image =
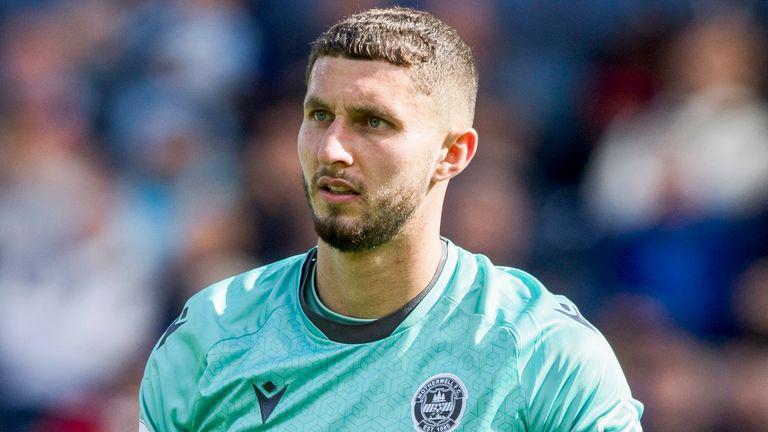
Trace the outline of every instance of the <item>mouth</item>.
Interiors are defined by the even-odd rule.
[[[321,186],[319,190],[335,195],[358,195],[358,193],[348,187],[342,186],[326,185],[328,186]]]
[[[323,176],[318,179],[317,184],[320,199],[326,203],[332,205],[337,205],[348,204],[358,199],[360,195],[360,189],[348,181],[338,178]]]
[[[360,193],[358,189],[350,183],[348,181],[336,178],[325,177],[321,177],[317,183],[319,189],[329,194],[338,195],[359,195]]]

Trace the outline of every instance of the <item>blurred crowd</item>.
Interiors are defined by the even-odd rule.
[[[145,360],[156,340],[190,295],[219,279],[310,248],[315,243],[295,152],[308,44],[331,22],[360,9],[394,4],[384,0],[3,0],[0,4],[0,431],[108,432],[137,429],[137,391]],[[522,268],[537,276],[553,291],[571,297],[613,344],[637,398],[647,406],[643,421],[646,431],[766,431],[768,423],[768,112],[765,78],[767,1],[633,0],[412,0],[397,3],[428,10],[457,28],[477,53],[482,80],[476,118],[481,143],[475,161],[449,188],[443,224],[444,234],[462,247],[488,255],[495,263]]]

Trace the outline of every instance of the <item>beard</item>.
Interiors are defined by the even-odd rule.
[[[358,188],[362,202],[366,209],[360,216],[353,220],[344,220],[342,207],[330,205],[327,216],[320,216],[312,203],[311,197],[306,179],[303,183],[306,196],[311,210],[315,231],[322,240],[332,247],[342,252],[357,252],[373,249],[388,242],[398,234],[409,220],[423,200],[429,185],[428,181],[415,181],[405,185],[384,187],[374,196],[368,196],[365,186]]]

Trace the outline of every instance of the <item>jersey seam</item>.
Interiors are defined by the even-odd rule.
[[[262,324],[254,330],[250,332],[243,333],[239,335],[219,339],[210,346],[205,352],[206,362],[207,364],[207,357],[209,353],[212,349],[218,345],[223,342],[237,339],[248,336],[253,335],[257,333],[264,328],[274,314],[276,312],[284,308],[289,308],[292,306],[289,304],[283,304],[273,309],[268,313],[266,318]],[[299,263],[303,263],[304,261],[302,258],[295,261]],[[258,278],[254,283],[254,289],[258,280]],[[291,263],[291,265],[295,265],[297,263]]]
[[[230,337],[222,338],[213,343],[205,352],[203,359],[203,363],[201,367],[201,378],[208,365],[208,356],[211,350],[223,342],[235,340],[256,334],[264,328],[276,311],[289,307],[291,305],[282,305],[270,311],[270,312],[262,325],[253,331]],[[194,419],[196,418],[197,406],[199,400],[200,390],[203,384],[202,379],[200,379],[196,388],[195,395],[195,399],[193,404],[192,417]]]
[[[279,310],[290,307],[290,304],[283,304],[271,310],[262,324],[252,331],[240,334],[236,336],[227,337],[218,339],[207,348],[203,356],[203,361],[201,365],[201,378],[208,366],[208,359],[210,351],[220,344],[224,342],[238,339],[256,334],[264,328],[274,314]],[[198,408],[198,404],[201,392],[200,391],[203,384],[202,380],[203,379],[198,379],[198,383],[195,389],[195,395],[192,412],[192,420],[196,419],[196,415]],[[303,263],[304,259],[298,258],[295,262],[285,266],[289,268],[294,265],[296,265],[296,262]],[[253,288],[255,288],[258,281],[258,277],[253,283]],[[259,275],[263,277],[263,273]]]
[[[542,333],[540,328],[540,325],[530,310],[527,309],[522,312],[529,317],[532,322],[533,326],[536,327],[536,331],[533,332],[536,336],[533,350],[536,351],[541,347],[542,343]],[[530,404],[532,401],[525,395],[530,395],[533,393],[523,390],[524,383],[523,385],[522,371],[518,368],[521,392],[523,396],[525,412],[526,414],[526,426],[530,426],[528,424],[531,418],[530,409]]]
[[[515,323],[509,322],[500,322],[491,321],[485,314],[470,312],[465,309],[460,302],[451,296],[444,296],[444,298],[452,303],[463,313],[470,316],[478,316],[486,323],[492,327],[509,332],[513,339],[515,348],[515,374],[518,381],[518,393],[523,397],[524,403],[523,405],[525,418],[524,423],[526,430],[529,430],[529,421],[530,417],[529,404],[525,395],[526,393],[523,388],[523,383],[520,366],[520,350],[523,348],[521,343],[522,337],[521,330]],[[533,317],[529,310],[522,311],[533,319]],[[537,336],[537,344],[539,343]]]
[[[509,331],[513,336],[515,340],[516,348],[519,348],[519,330],[518,326],[510,322],[501,322],[491,321],[485,314],[472,312],[467,311],[458,300],[450,296],[444,296],[445,299],[453,303],[464,314],[472,316],[477,316],[483,319],[483,321],[492,327],[503,329]]]
[[[262,324],[252,331],[233,336],[221,338],[212,343],[206,350],[203,357],[203,361],[201,365],[201,378],[207,368],[208,364],[209,353],[218,345],[227,341],[237,340],[238,339],[256,334],[264,328],[276,312],[284,308],[289,308],[290,304],[284,304],[272,309],[268,314]],[[193,403],[192,418],[195,419],[198,407],[199,398],[200,394],[200,390],[203,384],[202,379],[199,379],[195,391],[195,398]],[[258,281],[257,279],[254,283],[254,288]],[[300,258],[297,262],[304,262]]]
[[[287,305],[281,305],[270,311],[265,320],[263,324],[254,330],[234,336],[219,339],[208,348],[205,353],[206,357],[211,350],[218,345],[223,342],[234,340],[244,337],[250,336],[255,334],[264,328],[274,314],[276,312],[284,308],[288,308],[292,306],[285,304]]]

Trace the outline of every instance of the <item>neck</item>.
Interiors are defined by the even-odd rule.
[[[337,313],[356,318],[380,318],[397,310],[419,294],[431,281],[438,266],[442,255],[442,247],[438,229],[431,229],[428,234],[424,231],[411,235],[405,231],[387,243],[371,250],[352,253],[343,253],[320,241],[317,254],[316,281],[318,294],[325,305]]]

